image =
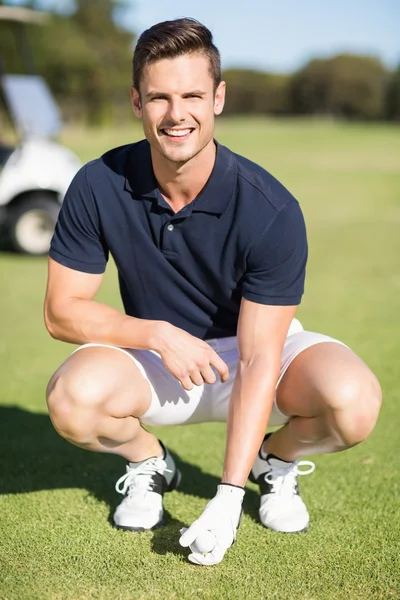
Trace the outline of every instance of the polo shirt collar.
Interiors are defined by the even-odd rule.
[[[227,208],[236,188],[237,170],[237,165],[235,155],[227,148],[216,142],[216,157],[213,169],[209,179],[200,194],[193,202],[193,212],[204,212],[218,214],[222,214]]]
[[[229,149],[215,141],[216,147],[216,157],[213,169],[209,179],[200,194],[187,207],[189,212],[201,212],[217,214],[222,214],[226,209],[236,189],[237,167],[235,156]],[[150,146],[146,139],[134,144],[128,159],[125,178],[125,188],[132,193],[134,197],[151,198],[156,199],[158,204],[164,208],[170,208],[168,204],[163,198],[158,188],[152,167]]]
[[[125,188],[129,191],[136,197],[140,197],[157,198],[158,186],[153,171],[151,159],[150,146],[146,139],[134,144],[133,144],[128,156],[125,175]]]

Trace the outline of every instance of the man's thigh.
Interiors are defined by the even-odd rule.
[[[175,425],[190,422],[209,421],[208,404],[199,402],[203,398],[205,386],[196,386],[190,391],[184,390],[177,379],[168,372],[157,352],[122,348],[104,344],[90,343],[78,347],[55,373],[48,384],[48,395],[59,378],[75,381],[74,387],[88,389],[92,387],[91,396],[100,398],[109,397],[114,410],[118,409],[117,417],[136,416],[144,425]]]
[[[136,364],[128,352],[116,347],[99,344],[88,344],[81,346],[70,355],[52,376],[47,387],[47,397],[53,397],[61,399],[65,396],[72,401],[82,401],[93,406],[101,404],[109,406],[111,414],[116,417],[139,416],[146,412],[151,402],[151,392],[150,387],[144,376],[140,365]]]
[[[288,402],[279,401],[282,396],[281,390],[284,386],[283,383],[291,380],[294,386],[295,382],[293,377],[286,375],[293,372],[291,365],[296,363],[299,356],[306,353],[309,348],[327,344],[345,349],[350,353],[351,351],[341,342],[325,335],[304,330],[301,324],[297,319],[293,319],[292,323],[285,341],[281,357],[280,374],[278,379],[277,386],[268,426],[281,426],[288,422],[289,418],[296,413],[288,409]],[[215,421],[226,421],[228,413],[229,401],[230,399],[238,361],[237,347],[235,342],[235,350],[233,354],[224,356],[222,353],[221,356],[228,364],[230,371],[229,381],[216,389],[212,402],[212,413]],[[296,393],[296,397],[300,399],[300,395]],[[284,393],[285,398],[289,395]]]
[[[305,331],[299,336],[304,338],[290,340],[289,345],[296,347],[302,345],[302,351],[295,353],[289,353],[289,363],[281,375],[277,391],[277,404],[282,412],[289,416],[312,417],[320,415],[328,407],[340,401],[340,397],[362,387],[364,382],[373,381],[375,377],[367,366],[350,348],[338,341],[323,335]]]

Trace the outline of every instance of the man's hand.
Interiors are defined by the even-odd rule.
[[[227,549],[231,546],[236,537],[236,534],[240,519],[244,494],[244,489],[226,484],[220,484],[218,488],[217,494],[207,505],[201,516],[187,529],[181,529],[182,536],[178,542],[184,547],[189,547],[192,551],[188,558],[193,563],[204,566],[209,566],[217,564],[221,562]],[[199,536],[203,536],[207,532],[211,532],[215,539],[215,546],[210,552],[204,553],[198,552],[195,544],[196,540]]]
[[[155,337],[154,350],[159,353],[166,368],[181,384],[184,389],[191,390],[194,385],[200,386],[206,383],[211,384],[216,382],[216,376],[211,367],[214,367],[219,374],[222,382],[226,382],[229,377],[229,370],[227,365],[211,347],[204,341],[166,322],[160,322],[157,327],[157,332]]]

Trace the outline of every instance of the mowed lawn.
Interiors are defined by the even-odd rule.
[[[316,121],[237,120],[218,121],[217,139],[268,169],[292,191],[303,207],[308,229],[310,250],[306,294],[298,313],[305,327],[337,337],[353,348],[377,374],[383,387],[384,402],[378,425],[369,440],[345,453],[312,457],[318,467],[312,476],[300,478],[301,491],[311,513],[311,526],[307,534],[288,535],[269,532],[257,520],[258,499],[255,485],[248,485],[242,522],[237,541],[219,566],[207,569],[188,564],[185,551],[178,546],[179,528],[194,521],[213,494],[220,477],[226,432],[222,423],[155,430],[175,455],[184,476],[181,488],[165,497],[167,526],[154,532],[136,534],[114,530],[109,520],[120,498],[113,486],[124,470],[124,461],[118,457],[89,453],[67,443],[55,433],[47,415],[44,394],[48,377],[73,348],[49,338],[42,323],[42,307],[46,278],[46,258],[36,259],[0,254],[0,599],[5,600],[140,600],[260,600],[264,599],[301,600],[386,600],[400,598],[400,384],[398,363],[400,355],[400,129],[383,125],[350,125]],[[141,131],[133,126],[102,132],[70,130],[63,140],[86,161],[107,149],[140,138]],[[114,268],[111,264],[98,298],[120,307]]]

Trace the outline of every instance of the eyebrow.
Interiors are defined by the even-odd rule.
[[[167,98],[171,96],[170,95],[163,92],[151,91],[146,94],[146,98],[150,98],[156,96],[162,96]],[[207,92],[200,90],[193,90],[189,92],[185,92],[182,96],[187,96],[194,95],[205,96]]]

